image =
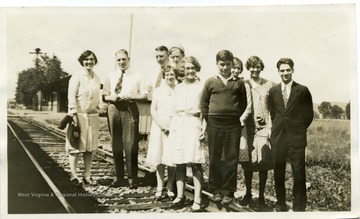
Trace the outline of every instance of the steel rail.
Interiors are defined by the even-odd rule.
[[[47,183],[55,195],[56,194],[61,194],[60,190],[59,190],[53,182],[41,167],[29,150],[27,148],[25,144],[24,144],[16,133],[12,126],[11,126],[9,122],[7,124],[9,128],[14,135],[17,140],[20,144],[31,160],[39,172]],[[60,202],[64,207],[68,213],[76,213],[72,206],[70,205],[64,197],[56,195],[56,196]]]

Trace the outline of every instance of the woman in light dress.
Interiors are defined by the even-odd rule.
[[[250,162],[241,163],[244,171],[246,190],[246,194],[240,202],[240,204],[245,206],[252,203],[252,180],[253,172],[259,172],[259,194],[258,203],[260,207],[266,207],[264,195],[265,187],[267,179],[268,171],[273,168],[272,160],[271,147],[269,140],[271,132],[271,120],[268,108],[268,97],[270,88],[276,84],[261,77],[260,74],[264,69],[264,65],[261,59],[256,56],[251,56],[247,61],[245,65],[247,70],[250,72],[250,79],[245,81],[250,87],[253,104],[252,105],[252,111],[246,122],[246,126],[248,134],[248,139]]]
[[[68,114],[73,117],[73,122],[79,126],[80,130],[80,141],[78,149],[71,144],[69,138],[69,133],[71,133],[71,126],[69,126],[67,132],[68,132],[66,140],[66,149],[69,155],[69,162],[71,174],[71,178],[70,179],[72,183],[77,184],[94,185],[95,183],[90,174],[93,152],[97,150],[98,146],[99,124],[99,114],[98,114],[100,98],[100,78],[94,73],[93,68],[97,63],[97,59],[95,55],[92,51],[87,50],[82,53],[78,59],[83,69],[77,72],[73,73],[69,82],[68,95]],[[80,153],[84,154],[83,155],[85,170],[83,180],[80,180],[77,173],[77,167]]]
[[[171,161],[164,163],[162,159],[164,148],[170,147],[168,139],[169,131],[172,118],[173,118],[175,102],[175,97],[174,90],[177,83],[177,76],[176,69],[171,68],[167,71],[163,72],[164,82],[159,87],[154,90],[151,106],[151,114],[153,121],[151,128],[151,134],[149,139],[149,143],[147,155],[147,164],[156,169],[157,187],[155,195],[156,199],[161,199],[164,185],[164,181],[165,167],[167,167],[167,173],[168,177],[167,186],[167,195],[172,201],[174,197],[173,187],[175,175],[175,163]]]
[[[172,162],[176,163],[176,176],[177,196],[172,204],[181,206],[185,200],[184,190],[185,188],[186,168],[188,163],[191,166],[192,170],[194,185],[194,201],[192,207],[192,211],[199,211],[201,208],[201,200],[203,177],[202,163],[205,163],[205,158],[204,147],[199,143],[204,137],[206,123],[202,123],[200,116],[199,102],[202,89],[202,83],[198,80],[197,73],[200,71],[201,67],[195,57],[190,56],[184,58],[185,78],[182,83],[175,88],[175,114],[169,130],[169,139],[171,146],[165,150],[163,158],[164,162]]]

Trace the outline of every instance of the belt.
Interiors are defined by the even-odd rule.
[[[118,110],[125,111],[128,109],[128,104],[124,101],[110,101],[110,104],[113,104]]]
[[[181,112],[178,112],[177,115],[180,116],[189,116],[196,117],[200,117],[200,112],[196,113]]]

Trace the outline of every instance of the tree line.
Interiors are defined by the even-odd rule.
[[[37,104],[37,97],[36,95],[37,91],[44,87],[46,85],[52,82],[70,75],[62,70],[60,59],[54,55],[51,57],[45,54],[34,60],[34,67],[29,68],[18,73],[17,87],[16,88],[15,99],[17,104],[22,104],[28,108],[34,108]]]
[[[346,117],[346,119],[350,119],[350,102],[348,102],[345,108],[345,111],[340,107],[338,105],[334,105],[332,106],[330,102],[324,101],[318,107],[319,113],[322,115],[319,117],[330,119],[340,119],[344,117]]]

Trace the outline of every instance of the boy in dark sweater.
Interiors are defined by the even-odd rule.
[[[247,101],[245,86],[242,79],[235,77],[231,74],[231,70],[233,63],[233,54],[227,50],[221,50],[216,56],[216,61],[219,72],[217,75],[210,78],[205,82],[200,102],[200,109],[204,118],[207,122],[208,141],[209,151],[209,184],[214,190],[214,201],[220,201],[224,204],[230,203],[233,199],[237,184],[237,171],[239,150],[241,127],[240,117],[246,109]]]

